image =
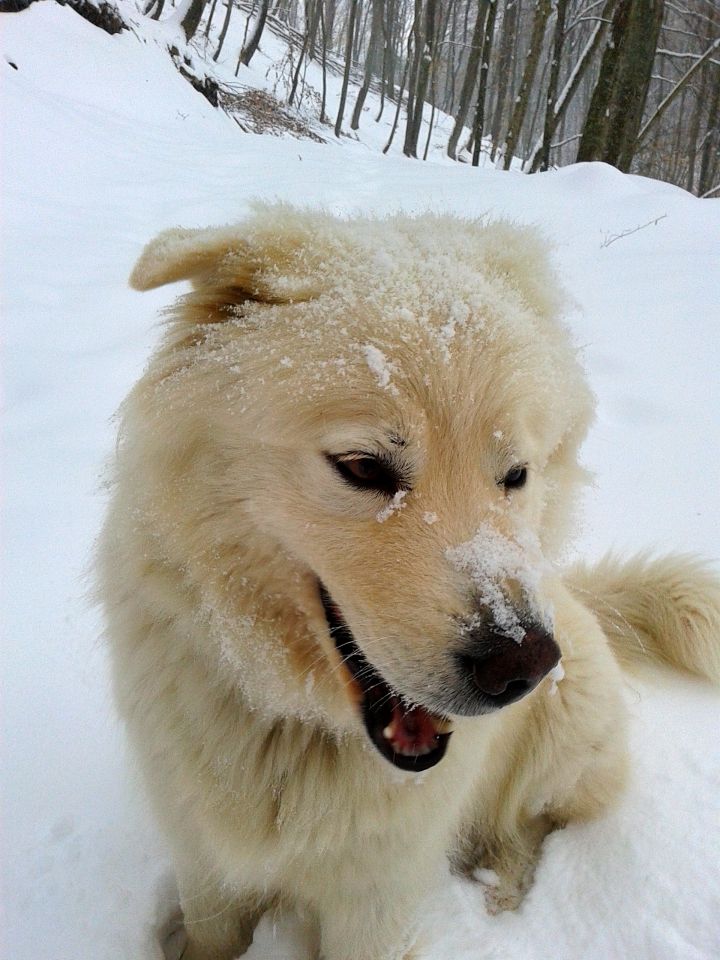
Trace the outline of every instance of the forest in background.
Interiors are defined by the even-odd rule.
[[[326,116],[324,95],[318,107],[320,119],[333,125],[337,136],[372,120],[362,110],[367,91],[373,83],[381,96],[381,110],[394,110],[397,119],[392,135],[403,139],[403,152],[410,157],[427,157],[427,144],[420,141],[421,123],[440,111],[454,119],[446,150],[451,159],[478,164],[482,155],[505,170],[517,157],[527,173],[580,161],[602,160],[620,169],[672,182],[700,196],[714,196],[720,189],[720,3],[716,0],[253,0],[184,0],[181,19],[188,41],[216,17],[224,18],[215,57],[219,55],[233,11],[246,18],[245,39],[237,61],[249,64],[268,21],[285,32],[289,43],[289,103],[294,103],[305,64],[310,60],[344,74],[343,94],[336,117]],[[150,0],[146,14],[161,18],[167,0]],[[351,75],[360,87],[353,101],[347,97]]]
[[[720,0],[177,0],[139,0],[138,12],[159,21],[171,18],[181,27],[188,45],[216,62],[220,58],[232,18],[244,17],[241,47],[228,53],[237,58],[236,77],[242,64],[249,65],[268,26],[288,43],[283,64],[287,107],[308,109],[339,138],[383,116],[394,118],[385,152],[395,140],[406,156],[426,160],[436,120],[450,130],[445,151],[451,160],[535,172],[582,161],[603,161],[621,170],[671,182],[703,198],[720,195]],[[114,0],[61,0],[111,33],[125,25]],[[178,69],[217,107],[219,84],[209,75],[198,75],[185,52],[170,47]],[[341,97],[331,116],[328,111],[325,80],[329,71],[342,77]],[[304,81],[310,62],[321,68],[322,94]],[[0,0],[0,11],[18,11],[34,0]],[[379,110],[363,110],[370,88],[381,98]]]

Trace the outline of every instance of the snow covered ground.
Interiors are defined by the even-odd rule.
[[[571,316],[599,401],[598,421],[584,452],[598,482],[590,493],[579,551],[592,557],[609,547],[696,550],[715,560],[720,556],[720,326],[720,200],[698,200],[678,188],[589,164],[533,177],[451,164],[442,159],[440,136],[427,164],[379,153],[386,136],[366,113],[360,140],[319,143],[243,134],[183,81],[155,40],[169,29],[139,22],[137,32],[110,37],[54,2],[2,17],[3,276],[5,433],[3,683],[2,956],[10,960],[152,960],[153,928],[172,903],[166,852],[147,814],[111,708],[99,618],[87,599],[91,547],[103,513],[102,462],[113,446],[112,413],[138,375],[158,331],[154,312],[176,294],[165,289],[141,296],[127,289],[126,278],[143,242],[164,227],[204,225],[240,218],[254,196],[325,205],[337,212],[435,209],[539,223],[556,248],[557,266],[577,306]],[[720,952],[720,695],[700,682],[658,674],[627,685],[633,717],[634,779],[623,804],[600,823],[568,829],[549,838],[533,890],[519,913],[487,916],[480,887],[447,878],[426,915],[426,960],[714,960]],[[266,918],[248,955],[251,960],[304,960],[308,955],[297,918]],[[260,57],[239,80],[268,87],[269,60]],[[233,70],[238,39],[226,46]]]

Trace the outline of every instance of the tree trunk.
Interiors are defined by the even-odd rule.
[[[577,157],[578,162],[597,160],[606,162],[625,172],[629,170],[635,152],[663,15],[664,0],[619,0],[613,19],[610,41],[604,53],[599,76],[590,102]]]
[[[313,0],[310,10],[307,28],[309,36],[308,48],[308,55],[311,60],[315,60],[318,58],[317,37],[322,11],[324,0]]]
[[[552,138],[559,125],[564,123],[567,109],[596,54],[605,31],[605,25],[602,21],[610,17],[617,0],[607,0],[600,15],[600,21],[594,29],[554,104],[550,116],[550,137]],[[543,142],[539,140],[535,145],[528,161],[530,172],[537,172],[540,166]]]
[[[698,195],[702,196],[712,189],[719,166],[720,154],[720,66],[715,66],[716,76],[710,99],[710,105],[708,119],[709,128],[706,132],[701,154],[700,169],[698,187]]]
[[[472,34],[470,49],[453,128],[448,142],[447,153],[452,160],[457,160],[457,145],[468,115],[472,96],[477,80],[484,39],[484,28],[489,12],[490,4],[485,0],[481,0],[478,5],[477,16]]]
[[[506,0],[503,19],[501,43],[497,65],[497,79],[496,86],[497,90],[491,130],[492,152],[491,157],[494,162],[496,151],[500,143],[503,126],[503,121],[507,111],[507,96],[512,87],[513,46],[517,32],[518,18],[520,10],[520,0]]]
[[[255,26],[246,46],[242,50],[240,58],[243,65],[249,66],[251,60],[258,48],[267,18],[270,0],[262,0],[259,14]]]
[[[288,100],[288,104],[292,106],[294,101],[302,67],[308,48],[310,40],[310,36],[309,32],[305,32],[303,42],[299,53],[298,60],[294,73]]]
[[[226,12],[220,36],[218,42],[217,50],[213,56],[213,61],[217,62],[219,58],[227,33],[229,26],[234,0],[226,0],[227,3]]]
[[[350,72],[352,64],[352,53],[358,2],[358,0],[350,0],[348,22],[346,35],[345,54],[345,61],[340,101],[334,130],[336,138],[340,136],[342,131],[342,124],[344,115]]]
[[[356,16],[356,27],[354,33],[352,59],[356,63],[360,62],[361,43],[366,31],[368,8],[363,6],[363,0],[359,0],[358,10]]]
[[[165,0],[157,0],[157,3],[151,2],[146,9],[146,14],[148,14],[152,11],[151,19],[158,21],[159,20],[163,10]]]
[[[397,129],[402,101],[402,96],[410,65],[410,48],[411,40],[409,40],[408,56],[406,60],[404,69],[401,80],[396,103],[396,109],[392,126],[388,141],[383,149],[383,154],[387,154],[393,141]]]
[[[474,144],[472,162],[472,166],[478,166],[481,151],[485,120],[485,104],[490,61],[494,36],[497,7],[498,0],[489,0],[489,5],[484,32],[481,59],[479,87],[473,129],[473,136]]]
[[[414,120],[414,114],[416,106],[416,96],[421,57],[423,56],[424,40],[422,30],[422,18],[423,0],[415,0],[415,9],[412,29],[410,34],[412,38],[413,54],[409,70],[409,76],[407,87],[406,130],[403,151],[405,155],[409,155],[408,150],[411,143]]]
[[[424,105],[426,100],[431,70],[435,59],[438,28],[438,0],[425,0],[425,18],[423,44],[418,66],[417,79],[413,100],[412,123],[408,125],[404,151],[406,156],[417,158],[418,143],[421,129]]]
[[[510,121],[507,135],[503,149],[503,169],[509,170],[527,111],[529,103],[531,88],[537,69],[542,48],[547,21],[551,10],[551,0],[536,0],[535,11],[530,44],[518,94]]]
[[[333,38],[336,14],[337,10],[336,0],[326,0],[326,6],[324,10],[324,17],[326,24],[326,28],[327,44],[329,48],[333,49]]]
[[[184,14],[180,24],[184,32],[187,43],[191,40],[198,28],[205,5],[206,0],[192,0]]]
[[[540,155],[540,169],[545,171],[549,169],[551,141],[556,126],[555,113],[557,92],[562,54],[567,8],[567,0],[556,0],[556,21],[553,42],[549,81],[546,96],[546,106],[543,131],[543,140]]]
[[[400,32],[396,23],[396,6],[397,0],[388,0],[387,7],[388,12],[387,19],[388,43],[387,73],[386,86],[386,94],[388,98],[395,99],[396,95],[395,88],[395,80],[397,69],[397,63],[400,47],[399,43],[397,51],[395,46],[396,38],[400,36]]]
[[[206,25],[205,32],[205,36],[208,37],[214,16],[217,5],[218,0],[213,0],[209,16]],[[161,3],[164,3],[164,0],[161,0]]]
[[[327,92],[327,35],[324,8],[324,0],[319,0],[321,40],[322,44],[322,93],[320,113],[320,122],[324,124],[327,120],[326,112]]]
[[[351,122],[351,129],[355,130],[359,128],[362,109],[375,71],[378,60],[379,48],[382,36],[383,20],[383,10],[381,0],[372,0],[372,21],[370,37],[366,56],[363,83],[358,94]]]

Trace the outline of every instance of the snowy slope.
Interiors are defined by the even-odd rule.
[[[86,572],[103,508],[101,471],[115,438],[110,416],[140,371],[158,332],[154,312],[175,295],[166,289],[141,296],[126,289],[126,277],[144,241],[170,224],[203,225],[240,218],[253,196],[322,204],[338,212],[437,209],[539,223],[556,247],[556,262],[577,307],[571,318],[599,398],[598,422],[584,453],[598,480],[588,499],[581,553],[594,556],[609,546],[696,549],[713,558],[720,556],[718,477],[720,473],[720,200],[697,200],[677,188],[591,164],[531,177],[381,156],[377,130],[338,145],[242,134],[180,78],[155,40],[170,28],[138,24],[137,32],[110,37],[53,2],[2,17],[3,278],[5,431],[3,691],[3,906],[0,946],[7,960],[150,960],[155,922],[171,905],[166,854],[146,812],[113,715],[98,617],[88,601]],[[710,960],[720,955],[720,737],[720,695],[698,682],[659,675],[629,686],[636,765],[632,787],[619,809],[600,823],[568,829],[549,838],[534,889],[519,913],[494,917],[484,914],[481,888],[448,878],[428,911],[425,960]],[[291,917],[265,921],[249,954],[250,960],[304,960],[302,927]],[[260,60],[243,82],[263,85],[268,64]],[[228,61],[238,51],[228,40]]]

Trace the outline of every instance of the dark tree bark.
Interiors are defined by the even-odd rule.
[[[327,44],[329,48],[333,49],[333,37],[337,7],[336,0],[326,0],[326,5],[324,9],[324,17],[326,25]]]
[[[387,154],[393,141],[397,129],[402,101],[402,97],[403,91],[408,74],[410,65],[411,53],[411,46],[412,40],[408,40],[408,56],[406,60],[404,69],[401,80],[396,103],[396,109],[392,126],[388,141],[383,149],[383,154]]]
[[[345,61],[340,101],[334,130],[336,138],[340,136],[342,131],[342,124],[344,115],[350,72],[352,64],[352,53],[358,3],[358,0],[350,0],[349,14],[346,34],[345,55]]]
[[[387,0],[387,51],[386,96],[394,100],[396,96],[395,86],[398,61],[401,55],[401,40],[398,19],[397,4],[400,0]]]
[[[318,4],[319,10],[322,51],[322,93],[320,113],[320,122],[324,124],[327,120],[326,110],[327,94],[327,35],[323,0],[319,0]]]
[[[567,8],[567,0],[556,0],[556,21],[553,41],[549,79],[546,97],[546,106],[543,131],[543,139],[539,162],[541,170],[547,170],[549,166],[551,142],[556,124],[555,111],[564,37]]]
[[[701,152],[700,169],[698,185],[698,194],[702,196],[712,189],[720,166],[720,66],[715,66],[715,76],[714,83],[710,97],[709,118],[709,125]]]
[[[408,156],[408,146],[411,140],[416,102],[417,81],[419,72],[419,67],[424,45],[424,39],[422,29],[422,20],[423,0],[414,0],[415,9],[412,29],[410,33],[412,40],[412,57],[409,68],[409,76],[407,86],[406,128],[403,152]]]
[[[480,0],[471,40],[471,44],[454,124],[449,140],[447,150],[448,155],[452,160],[457,160],[457,145],[466,121],[477,79],[482,51],[485,25],[488,16],[489,6],[488,0]]]
[[[288,99],[288,104],[292,106],[296,95],[298,84],[303,63],[309,46],[310,38],[309,32],[306,32],[303,39],[293,77],[291,88]]]
[[[200,22],[205,5],[206,0],[192,0],[181,21],[181,25],[188,43],[196,32]]]
[[[635,152],[652,70],[663,13],[664,0],[619,0],[613,18],[610,39],[603,56],[598,79],[590,102],[577,155],[578,162],[597,160],[604,161],[624,171],[629,170]]]
[[[379,59],[379,54],[383,28],[383,17],[382,0],[372,0],[372,20],[370,37],[366,56],[363,83],[358,94],[351,122],[351,129],[355,130],[359,128],[361,112]]]
[[[241,53],[240,59],[243,65],[249,66],[252,58],[259,46],[260,41],[265,25],[268,13],[269,5],[270,0],[262,0],[259,14],[252,33],[246,45],[243,49]]]
[[[218,0],[213,0],[209,16],[206,25],[205,32],[205,36],[208,37],[216,9]],[[164,3],[164,0],[160,1]]]
[[[487,85],[494,34],[498,0],[489,0],[488,12],[484,27],[481,58],[479,86],[473,128],[473,139],[474,143],[472,161],[472,166],[478,166],[484,133],[485,117],[485,104],[487,92]]]
[[[502,34],[496,72],[497,80],[495,85],[497,90],[491,128],[492,150],[491,156],[494,161],[496,151],[500,143],[504,118],[507,112],[507,98],[512,89],[512,78],[513,50],[517,33],[518,20],[520,9],[520,0],[506,0],[502,26]]]
[[[380,105],[375,121],[379,122],[384,111],[385,101],[387,90],[388,70],[390,51],[390,23],[391,15],[390,10],[393,4],[391,0],[384,4],[380,5],[385,7],[381,17],[382,43],[383,47],[382,66]]]
[[[165,0],[152,0],[146,7],[144,11],[146,15],[151,15],[151,19],[158,21],[163,11]]]
[[[536,73],[542,49],[544,35],[551,8],[551,0],[536,0],[531,39],[519,91],[512,114],[503,150],[503,168],[507,171],[510,167],[530,101],[530,92]]]
[[[430,76],[436,53],[436,46],[438,31],[438,0],[425,0],[425,11],[422,50],[419,59],[416,84],[413,97],[413,107],[412,118],[408,120],[404,150],[405,155],[416,158],[417,154],[419,137],[422,123],[424,105],[427,94]]]
[[[217,63],[228,31],[234,0],[226,0],[226,13],[218,42],[217,48],[213,56],[213,60]]]
[[[316,60],[318,56],[317,36],[323,9],[323,0],[313,0],[309,7],[309,13],[307,25],[308,37],[308,55],[311,60]]]
[[[562,92],[556,100],[550,114],[550,135],[551,139],[560,125],[564,123],[568,107],[572,100],[596,55],[606,31],[606,25],[604,21],[611,16],[617,0],[607,0],[601,12],[599,21],[582,51],[566,82]],[[538,141],[529,160],[530,172],[535,172],[539,169],[542,155],[542,142]]]

